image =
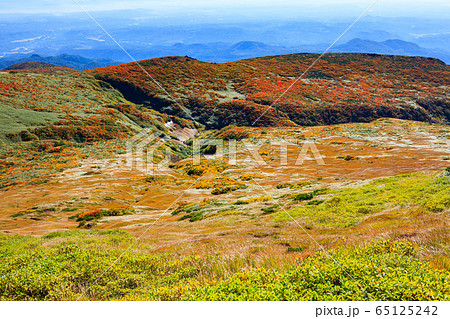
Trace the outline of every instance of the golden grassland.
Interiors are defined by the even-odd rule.
[[[209,201],[181,205],[175,213],[173,223],[187,223],[176,216],[194,211],[205,215],[209,221],[205,227],[201,218],[192,220],[189,224],[207,228],[210,235],[205,240],[185,245],[180,242],[165,249],[155,248],[153,238],[144,237],[137,244],[134,237],[124,230],[84,230],[55,232],[39,237],[15,235],[0,237],[0,295],[5,300],[278,300],[448,300],[450,296],[450,266],[447,215],[450,208],[450,174],[447,170],[440,174],[410,174],[378,179],[360,187],[323,191],[318,196],[328,196],[322,203],[309,205],[314,199],[288,211],[315,240],[308,240],[306,234],[281,211],[272,214],[256,213],[241,217],[228,209],[222,213],[210,207],[222,208],[228,204]],[[247,199],[237,206],[274,201],[273,197],[262,196]],[[228,234],[223,233],[223,220],[239,222]],[[241,236],[251,237],[250,245],[236,245]],[[254,219],[261,226],[250,232],[249,220]],[[321,251],[319,244],[327,249]],[[329,211],[328,215],[320,212]]]

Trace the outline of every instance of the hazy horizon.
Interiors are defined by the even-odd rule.
[[[134,0],[130,1],[104,0],[76,0],[80,5],[89,12],[117,10],[144,10],[162,18],[168,18],[192,16],[203,16],[207,18],[215,18],[219,21],[223,19],[264,19],[268,18],[279,19],[304,18],[345,18],[357,16],[374,2],[373,0],[344,0],[339,2],[326,0],[312,2],[303,0],[296,1],[292,0],[281,0],[276,3],[266,0],[248,0],[244,1],[226,0],[219,3],[213,3],[203,0],[182,1],[178,0],[164,1],[150,1]],[[450,18],[450,2],[442,0],[422,1],[414,0],[410,1],[402,0],[393,1],[379,0],[368,13],[368,15],[390,17],[419,17]],[[74,0],[59,1],[55,0],[38,0],[31,3],[27,0],[19,0],[12,2],[1,1],[0,14],[29,13],[57,14],[83,12]]]

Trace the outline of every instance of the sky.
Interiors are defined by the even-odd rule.
[[[120,10],[127,9],[148,9],[154,14],[170,15],[174,16],[186,14],[206,14],[219,17],[237,14],[244,17],[254,18],[271,16],[275,18],[308,17],[315,18],[323,16],[327,18],[331,16],[336,18],[354,16],[363,11],[375,0],[245,0],[223,0],[219,1],[207,0],[132,0],[125,1],[113,0],[15,0],[0,0],[0,13],[47,13],[54,14],[68,12],[77,12],[81,11],[76,1],[88,11]],[[368,14],[377,16],[410,17],[423,17],[450,18],[450,0],[379,0]]]

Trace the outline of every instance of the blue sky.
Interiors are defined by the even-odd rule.
[[[127,1],[109,0],[76,0],[89,11],[132,9],[144,8],[158,14],[169,14],[173,16],[187,14],[199,14],[206,13],[219,16],[237,14],[250,17],[266,16],[273,16],[279,18],[301,16],[308,17],[333,16],[337,18],[342,17],[353,16],[368,7],[373,0],[279,0],[223,0],[219,1],[205,0],[131,0]],[[369,14],[385,16],[423,16],[441,18],[450,18],[450,2],[446,0],[430,0],[426,1],[410,0],[380,0]],[[0,13],[7,13],[25,12],[30,13],[39,12],[50,13],[73,12],[81,11],[73,0],[0,0]]]

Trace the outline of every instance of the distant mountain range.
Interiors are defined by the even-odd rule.
[[[116,61],[108,59],[91,59],[76,55],[63,54],[56,56],[42,56],[35,54],[27,55],[17,59],[10,58],[6,58],[0,59],[0,69],[5,69],[13,65],[23,63],[33,62],[37,62],[46,63],[55,66],[63,66],[71,68],[78,70],[85,70],[102,67],[110,66],[120,64],[121,62]]]
[[[450,52],[446,52],[442,50],[424,48],[412,42],[409,42],[397,39],[392,39],[380,42],[355,38],[345,44],[337,46],[331,50],[332,52],[351,53],[371,53],[395,55],[414,56],[432,57],[437,58],[449,64],[450,62]]]
[[[189,56],[207,62],[227,62],[263,56],[303,52],[307,53],[322,52],[341,35],[353,21],[352,19],[324,20],[298,18],[292,19],[266,19],[226,21],[211,21],[203,17],[184,19],[167,20],[167,16],[159,17],[149,10],[131,10],[126,12],[112,10],[95,12],[95,17],[114,39],[135,59],[140,60],[168,56]],[[101,64],[110,65],[119,62],[131,62],[130,57],[107,35],[87,17],[85,13],[77,13],[57,15],[44,14],[18,15],[0,15],[0,25],[2,32],[0,39],[0,59],[15,60],[37,54],[42,57],[57,56],[64,54],[89,58]],[[434,57],[450,63],[450,25],[447,19],[432,18],[422,18],[366,16],[347,32],[331,51],[346,52],[363,52]],[[84,61],[77,61],[73,64],[44,60],[39,61],[81,69],[94,68],[100,65]],[[9,65],[2,64],[0,68],[4,68]]]

